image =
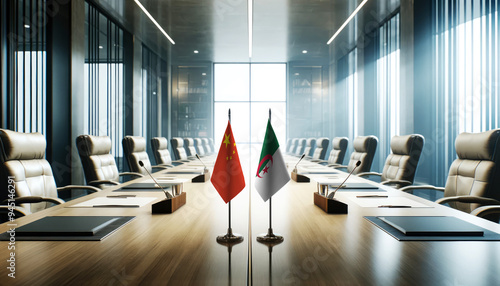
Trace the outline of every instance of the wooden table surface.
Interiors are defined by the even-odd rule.
[[[338,192],[336,198],[349,204],[349,215],[328,215],[313,204],[313,194],[316,190],[316,183],[298,183],[291,181],[272,198],[273,232],[284,237],[283,243],[270,247],[256,241],[256,236],[267,232],[269,224],[269,205],[263,201],[254,189],[249,193],[250,183],[232,202],[232,230],[244,236],[244,241],[230,248],[216,243],[216,236],[227,232],[227,206],[210,183],[184,183],[188,203],[172,214],[151,215],[151,203],[141,208],[68,208],[67,206],[95,197],[108,195],[112,189],[87,196],[16,220],[17,227],[49,215],[83,216],[88,215],[118,215],[137,216],[132,221],[102,241],[16,241],[16,279],[8,278],[7,261],[9,257],[8,242],[0,242],[0,256],[3,262],[0,271],[1,285],[233,285],[245,285],[250,281],[254,285],[500,285],[500,242],[477,242],[398,241],[363,218],[372,215],[446,215],[455,216],[493,231],[500,233],[500,225],[388,188],[387,195],[406,196],[433,207],[429,208],[395,209],[363,208],[351,202],[345,193]],[[138,196],[164,197],[162,192],[139,192]],[[10,229],[7,224],[1,224],[0,233]]]

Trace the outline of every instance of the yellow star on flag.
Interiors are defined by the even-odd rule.
[[[230,144],[231,144],[230,139],[230,135],[223,134],[225,135],[225,141],[224,139],[223,143],[226,144],[226,148],[227,148],[227,145]]]

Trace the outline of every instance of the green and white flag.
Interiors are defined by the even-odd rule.
[[[279,148],[279,144],[270,122],[269,120],[268,123],[259,162],[255,182],[255,187],[264,201],[266,201],[270,198],[286,184],[290,180],[290,176],[287,170],[283,157]]]

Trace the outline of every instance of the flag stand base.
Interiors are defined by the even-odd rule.
[[[232,229],[228,227],[228,231],[225,235],[221,235],[217,236],[216,241],[221,244],[234,244],[242,242],[244,240],[243,236],[242,236],[238,234],[233,234]]]
[[[274,234],[272,228],[268,228],[268,233],[264,235],[264,234],[257,236],[257,241],[264,244],[273,245],[278,244],[284,241],[284,240],[283,236],[278,235]]]

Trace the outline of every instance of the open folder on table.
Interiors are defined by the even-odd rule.
[[[119,196],[110,196],[106,197],[99,197],[88,200],[87,201],[70,206],[69,207],[75,208],[84,207],[82,208],[103,207],[101,208],[110,207],[141,207],[157,199],[158,198],[152,197],[137,197],[125,196],[127,197]]]
[[[447,216],[379,216],[378,218],[407,236],[483,236],[484,234],[483,228],[462,220],[455,217]]]

